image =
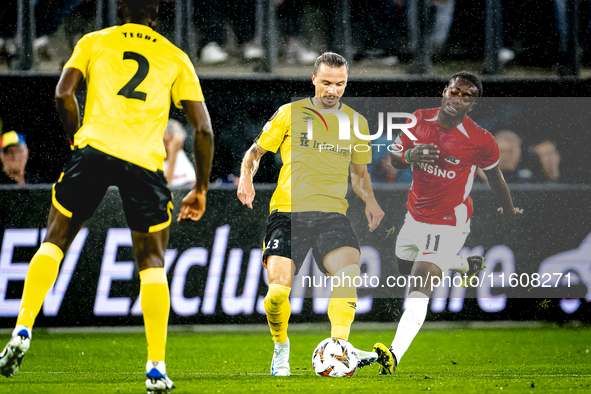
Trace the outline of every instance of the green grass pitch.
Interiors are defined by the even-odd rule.
[[[394,376],[377,376],[377,366],[366,367],[351,378],[321,378],[314,374],[311,365],[311,354],[316,345],[329,334],[326,325],[312,331],[290,333],[292,377],[272,377],[268,375],[272,353],[271,335],[264,332],[197,333],[189,332],[170,332],[167,350],[167,371],[177,387],[172,393],[279,392],[337,392],[354,391],[395,393],[400,392],[522,393],[591,392],[591,326],[565,328],[551,325],[533,328],[458,328],[421,331],[411,346]],[[24,359],[21,371],[11,379],[0,377],[0,393],[144,393],[145,339],[144,334],[49,334],[39,331],[34,334],[31,348]],[[389,344],[394,332],[353,329],[350,340],[356,347],[368,350],[377,340]],[[8,335],[1,335],[2,344]]]

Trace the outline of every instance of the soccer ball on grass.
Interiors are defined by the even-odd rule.
[[[317,346],[313,353],[312,362],[314,370],[317,375],[325,377],[350,377],[354,375],[358,366],[358,356],[354,347],[347,341],[336,337],[332,337],[324,340]]]

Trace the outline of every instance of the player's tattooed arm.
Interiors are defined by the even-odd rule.
[[[261,157],[268,151],[261,147],[255,142],[246,153],[242,162],[241,169],[241,174],[238,187],[237,195],[243,205],[246,205],[252,209],[252,205],[255,195],[253,183],[253,179],[258,169]]]
[[[523,209],[514,206],[512,200],[507,184],[498,165],[493,168],[485,171],[484,171],[489,183],[489,185],[500,202],[502,207],[497,210],[504,215],[505,220],[508,222],[514,219],[519,215],[523,214]]]
[[[377,202],[374,195],[370,176],[367,170],[367,165],[359,165],[351,163],[351,180],[354,192],[366,203],[366,207],[365,212],[370,232],[374,231],[377,228],[385,214]]]
[[[80,70],[73,68],[66,68],[63,71],[55,90],[55,99],[57,112],[60,119],[70,141],[74,142],[74,136],[80,127],[79,106],[75,94],[79,82],[83,79],[83,75]]]
[[[259,164],[262,157],[267,151],[259,146],[255,142],[247,152],[242,163],[241,170],[241,175],[250,175],[251,181],[258,170]]]

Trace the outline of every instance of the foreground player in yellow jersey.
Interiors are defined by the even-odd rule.
[[[371,161],[371,146],[351,132],[349,140],[340,140],[338,117],[331,113],[322,113],[323,109],[339,110],[349,117],[350,124],[354,126],[354,110],[340,102],[346,86],[349,66],[343,57],[334,53],[325,53],[316,60],[312,80],[315,87],[315,97],[282,106],[266,124],[261,134],[246,154],[242,164],[238,195],[241,202],[251,208],[255,195],[253,180],[261,157],[268,151],[276,152],[280,148],[283,164],[276,189],[271,200],[270,215],[264,242],[263,265],[267,268],[269,287],[264,304],[275,347],[271,368],[271,375],[290,376],[287,328],[291,312],[289,298],[293,280],[310,249],[320,270],[326,274],[340,278],[339,286],[334,288],[328,308],[328,314],[332,325],[331,336],[347,340],[355,313],[357,298],[354,278],[360,275],[360,245],[346,215],[348,204],[345,198],[348,186],[349,168],[355,193],[366,203],[366,214],[370,232],[378,226],[384,214],[375,199],[367,166]],[[360,365],[369,365],[377,359],[377,353],[360,351]],[[367,121],[359,115],[359,132],[368,135]],[[308,132],[308,123],[314,124],[312,136]]]
[[[164,264],[172,206],[172,198],[162,171],[165,154],[163,135],[168,118],[171,99],[177,107],[182,108],[195,131],[196,187],[184,198],[179,219],[199,220],[204,212],[213,152],[213,134],[210,120],[198,79],[187,55],[153,30],[157,17],[159,0],[123,0],[118,12],[123,24],[86,35],[77,43],[72,56],[65,66],[56,90],[56,106],[63,125],[73,143],[72,157],[53,188],[52,204],[49,215],[47,236],[30,263],[25,283],[20,311],[13,336],[0,356],[0,373],[9,377],[18,370],[31,338],[31,330],[48,291],[56,279],[61,260],[84,222],[92,216],[109,186],[116,185],[121,195],[128,224],[131,230],[141,281],[141,301],[148,345],[147,392],[168,392],[175,386],[167,376],[164,362],[170,299]],[[79,126],[79,108],[74,94],[81,79],[86,79],[88,89],[83,125]]]

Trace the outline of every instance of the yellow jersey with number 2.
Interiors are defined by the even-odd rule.
[[[163,134],[169,115],[171,100],[180,109],[182,100],[205,101],[199,81],[189,57],[182,51],[148,26],[130,23],[87,34],[79,40],[71,57],[64,67],[79,69],[86,80],[87,92],[83,124],[75,136],[74,145],[81,148],[88,145],[110,155],[154,171],[163,169],[163,162],[166,155],[163,143]]]

